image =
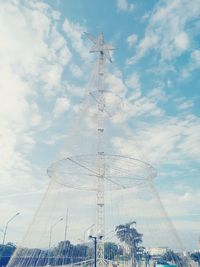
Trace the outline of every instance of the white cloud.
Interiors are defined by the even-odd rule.
[[[132,73],[131,76],[130,74],[126,80],[126,84],[127,82],[128,87],[135,89],[139,88],[141,87],[140,78],[138,73]]]
[[[121,72],[116,72],[112,74],[110,73],[109,72],[106,76],[106,80],[105,81],[107,88],[108,91],[113,93],[114,94],[120,95],[124,96],[126,94],[127,88],[122,79],[122,75]]]
[[[84,35],[84,32],[86,32],[86,28],[77,23],[74,23],[70,21],[66,18],[63,25],[63,29],[70,41],[74,50],[77,52],[80,57],[86,60],[87,59],[88,59],[89,52],[88,52],[89,50],[85,44],[84,43],[84,39],[86,39]]]
[[[55,91],[53,89],[61,83],[61,77],[63,69],[59,64],[53,64],[49,65],[43,66],[43,70],[40,76],[41,76],[42,81],[45,83],[45,87],[46,95],[50,95],[55,94]]]
[[[191,188],[186,188],[184,191],[176,193],[177,194],[171,193],[166,193],[163,197],[163,202],[165,205],[170,215],[176,218],[176,217],[181,216],[191,216],[193,212],[198,212],[199,208],[197,204],[196,199],[199,199],[200,195],[200,192],[196,191]],[[173,203],[176,203],[176,205],[173,205]]]
[[[199,67],[200,65],[200,50],[196,49],[197,50],[192,51],[191,56],[192,61],[193,59],[193,63]]]
[[[200,68],[200,50],[196,49],[191,52],[189,64],[183,69],[181,74],[182,78],[187,78],[190,74],[193,71]]]
[[[134,4],[130,4],[129,5],[128,0],[117,0],[117,7],[119,11],[132,12],[134,9]]]
[[[140,78],[138,73],[133,73],[131,74],[127,77],[126,82],[127,86],[131,89],[131,93],[128,98],[129,100],[130,101],[131,101],[140,97],[141,95],[141,87]]]
[[[194,104],[192,100],[188,100],[184,98],[181,98],[176,100],[177,104],[177,108],[180,110],[189,110],[187,109],[192,108]]]
[[[59,97],[61,98],[57,98],[55,104],[53,112],[55,118],[57,118],[61,115],[66,111],[68,110],[70,106],[70,102],[67,98],[63,97]]]
[[[0,164],[1,188],[5,194],[19,192],[36,189],[46,182],[46,178],[38,179],[38,174],[41,175],[41,170],[31,161],[32,157],[31,153],[37,143],[38,132],[43,130],[47,120],[43,105],[46,100],[43,96],[56,94],[61,86],[61,76],[65,65],[68,64],[71,58],[71,53],[64,38],[58,30],[59,18],[59,14],[46,4],[39,1],[1,1],[0,18],[0,33],[1,37],[0,48],[0,96],[2,100],[0,107],[0,142],[2,148],[0,152],[1,159]],[[9,210],[4,210],[4,216],[6,217]]]
[[[130,35],[128,36],[126,42],[127,40],[128,47],[130,48],[134,46],[138,39],[137,35],[135,34]]]
[[[189,31],[187,26],[189,22],[199,17],[200,13],[199,8],[199,0],[196,0],[191,3],[186,0],[181,1],[177,0],[171,2],[164,0],[160,0],[149,18],[147,27],[144,38],[140,42],[137,48],[136,55],[131,58],[127,61],[130,64],[135,62],[146,54],[151,50],[155,50],[155,53],[159,55],[162,61],[168,61],[179,56],[190,49],[190,39],[191,35]]]
[[[164,111],[160,108],[157,105],[157,101],[154,100],[145,96],[146,97],[142,97],[135,99],[131,97],[127,100],[124,100],[123,110],[121,110],[113,116],[112,121],[115,123],[121,123],[132,119],[135,118],[135,119],[143,116],[146,117],[159,117],[163,115]]]
[[[162,86],[158,86],[160,87],[154,88],[154,89],[150,91],[148,95],[157,102],[161,101],[165,101],[168,100],[168,95],[167,97]]]
[[[70,70],[73,76],[77,78],[81,77],[83,73],[83,72],[79,66],[73,63],[71,63],[69,69],[70,67]]]
[[[188,115],[184,118],[164,118],[158,122],[148,124],[144,127],[139,130],[137,130],[134,136],[129,136],[125,138],[114,138],[113,141],[114,147],[118,148],[118,153],[141,158],[143,155],[153,164],[159,165],[164,164],[183,164],[188,162],[189,159],[195,162],[199,162],[200,144],[200,138],[198,134],[200,130],[200,123],[199,118],[192,115]],[[140,144],[138,148],[138,144]]]
[[[187,34],[185,32],[181,32],[183,33],[180,33],[176,36],[174,41],[177,48],[183,51],[187,50],[189,46],[189,40]]]
[[[116,80],[116,75],[115,77],[117,85],[113,87],[115,89],[119,84],[123,84],[123,88],[123,92],[122,96],[123,98],[121,106],[111,119],[115,123],[121,123],[129,120],[134,118],[138,118],[142,116],[149,117],[159,117],[164,114],[164,110],[158,106],[158,102],[161,101],[166,100],[166,96],[160,88],[156,88],[152,90],[146,95],[142,95],[140,76],[137,72],[134,72],[128,75],[124,82],[124,84],[119,76]]]

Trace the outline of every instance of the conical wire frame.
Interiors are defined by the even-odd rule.
[[[96,224],[95,220],[97,200],[96,195],[96,183],[98,176],[96,171],[97,155],[84,155],[66,158],[51,165],[48,169],[48,173],[51,178],[49,186],[24,238],[13,255],[7,267],[60,266],[94,266],[94,245],[93,241],[88,239],[88,228],[95,236]],[[186,256],[182,254],[184,249],[163,207],[158,194],[154,186],[152,179],[156,174],[155,170],[148,164],[136,159],[117,155],[104,155],[105,173],[105,234],[103,238],[104,246],[104,255],[105,265],[131,266],[142,267],[148,266],[153,267],[161,256],[156,255],[148,256],[154,250],[159,249],[168,252],[168,262],[172,264],[175,263],[177,267],[195,266],[193,262]],[[129,225],[130,224],[141,236],[142,242],[138,244],[139,249],[135,265],[133,265],[133,251],[128,243],[119,239],[116,229]]]
[[[144,184],[148,182],[153,179],[156,175],[156,171],[151,165],[143,161],[134,158],[117,155],[106,154],[103,156],[104,162],[104,191],[115,190],[120,190],[125,189]],[[84,155],[69,157],[67,157],[52,164],[47,170],[48,175],[51,177],[56,177],[57,182],[67,187],[82,190],[97,191],[97,181],[96,179],[99,175],[97,171],[98,154],[94,154],[92,155]]]

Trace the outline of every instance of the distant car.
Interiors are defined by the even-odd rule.
[[[159,261],[156,263],[156,267],[166,267],[164,266],[171,267],[178,267],[175,265],[169,264],[168,262],[164,261]]]
[[[156,266],[159,265],[171,265],[166,261],[159,260],[158,262],[157,260]]]

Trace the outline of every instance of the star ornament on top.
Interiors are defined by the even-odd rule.
[[[88,38],[93,44],[93,45],[90,50],[90,53],[94,53],[98,52],[105,55],[106,59],[107,58],[111,63],[112,61],[109,51],[111,51],[115,50],[115,47],[112,45],[108,43],[105,43],[104,39],[104,35],[103,32],[100,33],[98,37],[94,37],[94,36],[86,32],[85,33],[85,34]]]

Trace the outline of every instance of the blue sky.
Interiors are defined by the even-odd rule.
[[[114,110],[110,120],[112,124],[108,130],[109,143],[107,147],[109,151],[119,154],[138,157],[149,162],[157,169],[158,175],[155,181],[164,203],[176,226],[194,237],[189,246],[193,249],[197,246],[198,234],[200,186],[199,172],[200,138],[199,74],[200,64],[199,32],[200,28],[199,12],[200,0],[151,1],[109,0],[41,1],[1,0],[0,23],[1,42],[0,47],[1,62],[0,67],[0,91],[2,102],[0,109],[1,121],[0,125],[1,159],[0,167],[2,192],[0,208],[3,215],[0,222],[3,228],[5,221],[17,211],[23,211],[17,225],[19,233],[15,240],[20,240],[20,235],[23,231],[19,225],[29,221],[49,181],[46,172],[47,167],[54,161],[67,154],[81,154],[91,152],[94,144],[88,137],[93,134],[94,121],[83,120],[92,110],[82,116],[81,124],[77,117],[81,116],[76,106],[81,102],[88,101],[84,94],[91,89],[86,85],[93,66],[94,57],[88,52],[91,45],[82,32],[86,31],[96,36],[103,30],[106,40],[118,49],[112,54],[113,63],[108,65],[108,74],[106,82],[107,90],[112,92],[111,110]],[[83,130],[89,128],[87,136]],[[80,141],[85,137],[85,144]]]

